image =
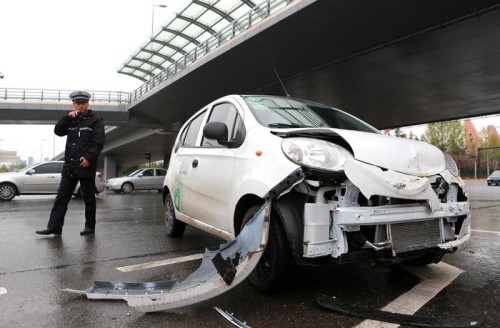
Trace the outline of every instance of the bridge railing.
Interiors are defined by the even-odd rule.
[[[0,101],[5,100],[21,100],[25,101],[29,100],[38,101],[70,101],[69,95],[74,90],[62,90],[40,89],[28,89],[6,88],[0,88]],[[130,103],[130,93],[115,91],[88,91],[91,95],[91,102],[108,103]]]
[[[170,65],[158,74],[132,92],[130,96],[130,101],[135,101],[143,95],[151,90],[163,81],[171,77],[211,51],[219,47],[256,24],[269,16],[278,10],[293,2],[295,0],[268,0],[255,7],[247,13],[234,21],[217,33],[213,35],[183,56],[174,63]]]

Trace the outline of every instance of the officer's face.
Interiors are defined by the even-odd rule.
[[[88,110],[89,104],[88,102],[73,102],[73,105],[74,109],[82,113],[84,113]]]

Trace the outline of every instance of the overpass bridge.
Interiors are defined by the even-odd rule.
[[[208,102],[226,94],[237,93],[286,94],[276,76],[278,72],[288,93],[294,97],[310,99],[346,110],[380,129],[500,113],[500,0],[424,1],[400,0],[375,1],[367,0],[268,0],[256,5],[253,1],[235,1],[239,7],[248,6],[249,10],[238,17],[229,15],[238,10],[217,7],[221,1],[194,0],[133,53],[119,72],[143,79],[144,84],[129,94],[125,107],[128,122],[110,132],[104,154],[114,158],[118,166],[141,162],[143,151],[151,151],[154,160],[167,158],[177,131],[189,116]],[[207,12],[220,18],[214,26],[202,22]],[[195,27],[203,30],[195,37],[188,33]],[[0,107],[0,121],[4,111]],[[199,35],[207,35],[203,41]]]

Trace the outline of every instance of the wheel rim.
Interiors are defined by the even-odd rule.
[[[12,198],[14,194],[14,190],[11,186],[7,185],[3,185],[1,186],[0,187],[0,198],[5,200],[6,199],[10,199]]]
[[[122,188],[124,193],[130,193],[132,191],[132,187],[131,184],[127,183],[125,184],[124,184]]]

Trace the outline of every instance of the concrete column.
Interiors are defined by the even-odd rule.
[[[106,155],[104,158],[104,178],[105,180],[116,177],[117,176],[116,159],[112,156]]]

